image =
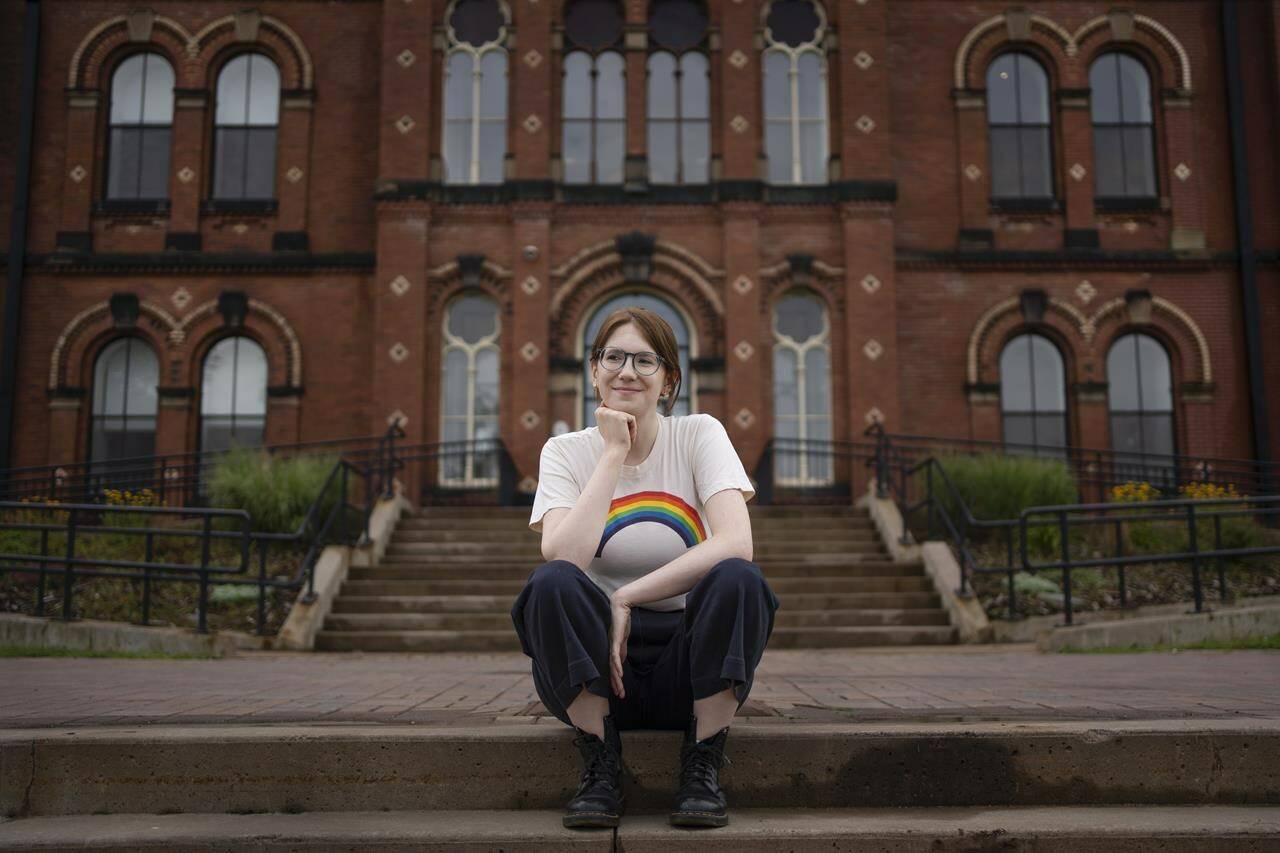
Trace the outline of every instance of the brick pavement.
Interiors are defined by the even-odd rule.
[[[0,659],[0,727],[142,724],[369,722],[438,725],[474,725],[487,722],[560,724],[544,712],[532,688],[527,659],[518,654],[387,654],[256,652],[221,660],[169,660],[20,658]],[[743,714],[753,722],[781,722],[1124,719],[1249,717],[1280,719],[1280,653],[1257,651],[1084,655],[1040,655],[1027,645],[918,649],[769,651]]]

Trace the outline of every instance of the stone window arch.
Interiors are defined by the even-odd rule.
[[[445,182],[453,184],[494,184],[503,182],[507,140],[508,74],[507,34],[510,21],[507,7],[498,0],[454,0],[445,17],[448,46],[444,61],[442,143]]]
[[[777,444],[774,455],[775,483],[784,486],[825,486],[834,483],[835,474],[832,457],[825,443],[832,441],[831,324],[825,301],[810,289],[797,287],[788,290],[776,302],[772,311],[774,436]]]

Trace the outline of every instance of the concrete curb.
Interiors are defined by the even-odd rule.
[[[901,541],[904,529],[904,521],[895,503],[890,499],[877,497],[874,480],[868,485],[868,493],[857,501],[858,506],[867,509],[878,532],[895,562],[922,562],[924,567],[945,607],[962,643],[991,642],[991,627],[987,616],[976,596],[962,597],[956,591],[960,585],[960,568],[948,546],[942,542],[930,542],[904,545]]]
[[[68,622],[56,617],[37,617],[20,614],[0,614],[0,644],[96,651],[233,656],[238,649],[262,648],[258,637],[240,632],[217,631],[201,634],[190,628],[167,626],[149,626],[101,620],[79,619]]]
[[[1111,647],[1145,647],[1161,645],[1179,646],[1208,641],[1223,641],[1267,636],[1280,633],[1280,605],[1262,607],[1251,607],[1178,615],[1131,619],[1059,628],[1040,634],[1037,638],[1037,648],[1043,652],[1056,652],[1071,649],[1084,650]]]
[[[301,600],[306,593],[306,586],[301,589],[285,623],[271,644],[272,648],[278,650],[311,651],[327,617],[352,565],[365,566],[375,565],[385,552],[399,519],[403,513],[412,509],[412,505],[402,495],[397,494],[393,498],[381,501],[374,507],[369,524],[370,541],[358,547],[330,546],[323,549],[315,568],[315,600],[306,604]]]

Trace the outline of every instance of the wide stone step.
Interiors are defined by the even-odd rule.
[[[467,555],[453,555],[442,560],[438,558],[424,558],[420,556],[398,554],[384,557],[377,567],[392,566],[409,566],[423,568],[441,568],[462,566],[469,569],[487,566],[498,568],[522,567],[529,573],[544,561],[540,554],[532,559],[506,556],[495,558]],[[773,570],[788,566],[827,567],[832,575],[840,575],[848,567],[868,565],[892,565],[884,554],[803,554],[797,553],[755,560],[768,576]]]
[[[496,595],[509,594],[515,597],[523,588],[526,580],[472,578],[445,580],[348,580],[341,589],[342,595]],[[791,592],[819,593],[823,592],[866,593],[897,592],[932,592],[931,580],[924,577],[780,577],[772,576],[768,578],[771,589],[780,597]]]
[[[404,514],[401,518],[472,518],[476,517],[509,518],[528,517],[531,512],[531,506],[424,506]],[[754,516],[788,518],[799,516],[832,518],[867,517],[867,513],[864,509],[848,505],[775,505],[765,506],[749,501],[747,510]]]
[[[491,725],[474,728],[329,724],[313,726],[161,726],[0,731],[0,814],[27,817],[75,814],[277,811],[327,812],[468,809],[560,809],[577,788],[580,762],[568,726]],[[720,774],[734,808],[808,809],[862,807],[1280,804],[1280,720],[1229,719],[1219,720],[1114,721],[856,725],[734,724],[728,743],[729,763]],[[626,787],[628,815],[666,811],[677,783],[679,732],[624,732],[624,756],[635,778]],[[981,839],[970,839],[970,850],[1004,849]]]
[[[482,566],[464,566],[436,563],[407,562],[387,562],[375,567],[352,567],[348,573],[348,580],[393,580],[466,579],[480,577],[510,580],[525,580],[541,561],[526,561],[514,564],[488,563]],[[923,576],[923,569],[918,565],[877,561],[833,567],[821,564],[789,563],[766,563],[762,566],[766,578],[835,576],[842,577],[892,577]]]
[[[509,609],[496,608],[491,612],[421,613],[366,613],[332,612],[324,621],[324,631],[390,631],[413,630],[484,631],[513,630]],[[946,611],[930,609],[872,609],[793,611],[783,608],[776,614],[775,629],[792,627],[917,626],[946,626],[948,622]]]
[[[958,642],[958,630],[949,626],[860,626],[780,627],[775,626],[769,642],[769,648],[784,649],[815,648],[847,648],[877,646],[947,645]]]
[[[322,629],[316,633],[315,647],[317,651],[344,652],[354,651],[375,652],[480,652],[521,651],[521,646],[513,628],[509,626],[503,629],[487,630],[363,630],[349,631]]]
[[[455,528],[445,529],[407,529],[398,526],[391,541],[396,544],[493,544],[493,536],[505,536],[510,544],[541,543],[541,535],[530,531],[495,529],[460,530]],[[757,526],[753,526],[753,540],[756,545],[773,544],[807,543],[811,541],[825,541],[835,543],[880,543],[881,539],[875,530],[852,529],[848,530],[827,528],[762,530]]]
[[[561,825],[561,809],[466,811],[362,811],[319,813],[79,815],[31,818],[0,824],[0,849],[82,850],[85,839],[92,839],[95,852],[122,853],[144,849],[194,851],[254,850],[258,853],[353,850],[374,846],[383,853],[418,851],[445,853],[466,849],[537,853],[559,850],[593,853],[730,850],[745,853],[828,853],[834,849],[848,853],[970,853],[987,850],[1059,853],[1261,853],[1272,849],[1280,829],[1280,808],[1273,806],[1042,806],[999,808],[744,809],[731,806],[729,825],[707,833],[670,827],[664,814],[625,814],[617,830],[568,830]],[[998,839],[998,848],[986,844],[986,839]]]
[[[332,613],[367,613],[508,612],[516,595],[354,595],[346,588],[335,600]],[[934,593],[826,593],[804,594],[789,593],[780,596],[782,607],[779,612],[779,619],[787,610],[810,611],[826,609],[861,610],[936,610],[940,605],[939,597]]]
[[[442,558],[464,557],[538,559],[541,555],[540,544],[535,542],[403,542],[397,539],[392,541],[386,549],[387,557],[429,557]],[[801,542],[754,542],[753,556],[757,561],[779,556],[800,556],[811,558],[821,554],[844,555],[887,555],[887,551],[880,542],[872,540],[855,542],[823,541]]]
[[[541,535],[528,527],[529,512],[518,518],[495,518],[485,517],[463,518],[426,518],[402,517],[397,526],[397,531],[438,531],[442,530],[473,531],[497,530],[536,537]],[[854,516],[834,518],[795,516],[784,518],[752,517],[752,529],[759,534],[786,533],[797,531],[818,531],[871,533],[876,530],[867,516]]]

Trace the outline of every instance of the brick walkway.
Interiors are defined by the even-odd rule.
[[[518,654],[464,654],[432,655],[259,652],[222,660],[163,661],[159,660],[30,658],[0,659],[0,728],[126,724],[370,722],[439,725],[473,725],[486,722],[560,723],[544,713],[532,688],[527,659]],[[753,722],[791,722],[1122,719],[1246,717],[1280,719],[1280,654],[1266,651],[1153,653],[1137,655],[1040,655],[1027,646],[767,652],[743,715]]]

